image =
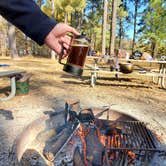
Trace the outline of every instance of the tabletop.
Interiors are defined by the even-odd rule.
[[[12,70],[0,71],[0,77],[4,77],[13,76],[19,74],[27,72],[24,70],[18,69],[14,69],[16,70]]]
[[[162,61],[152,60],[140,60],[130,59],[118,58],[119,61],[122,61],[120,60],[125,61],[138,62],[152,63],[166,64],[166,61]],[[87,58],[90,59],[95,59],[93,60],[98,59],[105,59],[101,57],[95,57],[91,56]],[[111,58],[106,58],[110,60],[111,60],[115,58],[116,57],[109,57]]]

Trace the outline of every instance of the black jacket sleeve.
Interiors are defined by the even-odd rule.
[[[21,30],[28,36],[33,40],[37,42],[40,45],[44,44],[44,40],[47,35],[53,28],[56,24],[56,21],[50,18],[43,13],[33,0],[0,0],[0,14],[9,21],[16,26]]]

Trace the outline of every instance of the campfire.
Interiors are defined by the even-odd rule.
[[[41,150],[35,149],[40,155],[44,159],[45,165],[49,165],[51,163],[52,165],[61,166],[63,165],[68,166],[131,166],[149,166],[153,165],[158,166],[166,164],[166,150],[161,143],[148,128],[146,124],[123,114],[112,111],[109,107],[102,109],[104,110],[99,109],[97,114],[94,115],[95,110],[91,108],[85,109],[81,109],[78,102],[67,102],[65,106],[65,110],[63,111],[64,123],[58,123],[62,121],[57,115],[59,114],[54,114],[55,120],[51,116],[42,118],[29,125],[21,135],[16,144],[16,151],[18,160],[24,157],[26,150],[34,148],[27,148],[28,141],[30,138],[33,143],[36,138],[40,138],[45,130],[48,136],[46,127],[50,119],[51,119],[51,136],[45,140]],[[32,158],[36,160],[38,157],[33,155]],[[33,163],[28,165],[34,165]]]
[[[45,157],[50,161],[54,162],[55,165],[62,165],[95,166],[106,166],[111,165],[115,166],[140,165],[140,166],[147,165],[154,165],[158,163],[165,155],[165,150],[160,147],[159,142],[154,136],[151,131],[147,129],[146,125],[142,122],[134,120],[129,120],[123,121],[119,120],[113,121],[109,120],[109,116],[110,108],[105,109],[96,115],[93,115],[93,109],[73,110],[73,105],[67,104],[66,111],[66,117],[67,119],[66,124],[59,134],[52,140],[48,142],[43,152]],[[107,112],[107,120],[100,119],[98,118]]]

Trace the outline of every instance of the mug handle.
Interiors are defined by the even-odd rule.
[[[64,53],[64,47],[62,45],[61,52],[59,55],[59,59],[58,62],[63,65],[64,65],[66,64],[62,62],[62,58]]]
[[[62,58],[64,54],[64,46],[62,44],[61,53],[59,54],[59,58],[58,62],[63,65],[67,65],[66,64],[62,62]],[[69,35],[71,38],[71,44],[74,38],[74,36],[73,35]]]

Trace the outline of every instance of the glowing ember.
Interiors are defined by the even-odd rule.
[[[127,155],[128,153],[128,159],[129,163],[133,163],[136,157],[136,154],[134,152],[130,151],[128,151]]]

